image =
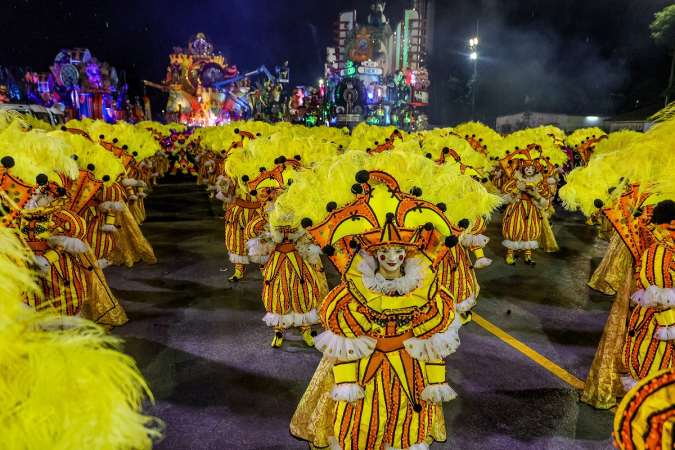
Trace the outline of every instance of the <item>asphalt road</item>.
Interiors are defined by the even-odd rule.
[[[299,331],[287,332],[282,350],[271,349],[272,332],[261,320],[265,312],[260,298],[262,277],[252,266],[244,279],[235,285],[226,280],[233,272],[223,240],[222,204],[191,181],[163,181],[145,201],[148,219],[141,227],[158,257],[157,265],[136,264],[133,268],[109,267],[105,272],[109,284],[127,312],[131,321],[113,332],[126,340],[125,351],[136,359],[153,392],[156,403],[146,409],[166,422],[166,438],[155,447],[159,450],[188,449],[212,449],[287,450],[308,448],[289,434],[288,424],[322,354],[305,346]],[[447,442],[433,444],[432,449],[482,450],[487,449],[610,449],[613,412],[599,411],[581,403],[576,389],[474,322],[460,329],[461,345],[456,353],[447,358],[448,379],[459,398],[445,404]],[[481,288],[476,313],[575,376],[585,381],[613,299],[589,290],[585,284],[600,261],[607,244],[596,237],[597,229],[586,227],[582,216],[560,212],[551,221],[561,252],[554,254],[534,253],[536,268],[520,262],[512,267],[504,262],[506,251],[501,245],[501,215],[495,215],[486,234],[492,239],[484,251],[494,264],[477,272]],[[339,281],[336,271],[326,263],[330,287]]]

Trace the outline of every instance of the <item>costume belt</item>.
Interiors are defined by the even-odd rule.
[[[260,202],[248,202],[239,198],[235,199],[235,204],[243,208],[250,209],[256,209],[260,208],[261,204]]]
[[[37,252],[44,252],[50,249],[51,248],[46,240],[42,240],[38,241],[27,241],[26,243],[27,245],[32,251]]]
[[[363,383],[366,384],[375,376],[383,362],[387,358],[386,354],[399,351],[399,353],[405,374],[405,380],[400,380],[408,397],[413,404],[417,403],[413,397],[417,397],[414,392],[416,385],[414,381],[414,363],[413,359],[404,349],[404,341],[414,337],[412,330],[410,330],[404,334],[399,336],[381,338],[377,338],[376,348],[369,361],[364,376]]]
[[[529,194],[525,193],[522,193],[521,196],[521,200],[524,201],[531,201],[532,199]]]
[[[280,243],[276,245],[275,250],[276,251],[283,253],[290,253],[296,250],[296,247],[294,243]]]

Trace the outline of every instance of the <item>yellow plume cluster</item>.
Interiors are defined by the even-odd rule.
[[[518,131],[506,137],[501,142],[489,152],[490,156],[500,159],[505,157],[509,151],[509,153],[519,149],[525,149],[532,144],[538,144],[541,148],[541,155],[549,160],[552,164],[560,166],[569,160],[567,154],[554,145],[554,141],[546,132],[544,127],[539,128],[528,129]],[[531,155],[533,158],[538,156],[536,153]]]
[[[150,449],[153,441],[161,437],[162,422],[142,412],[142,400],[152,396],[133,359],[120,351],[121,341],[90,321],[75,317],[65,318],[46,313],[34,313],[21,302],[22,294],[36,289],[31,272],[27,268],[28,262],[25,250],[14,234],[6,228],[0,228],[0,344],[4,350],[0,354],[0,433],[3,449],[98,449],[107,450],[130,449]]]
[[[446,136],[429,136],[425,137],[421,151],[423,155],[431,154],[433,159],[438,159],[445,147],[456,152],[461,159],[461,163],[472,167],[479,170],[485,169],[489,169],[492,165],[488,157],[474,150],[468,142],[463,138],[455,134],[451,134]]]
[[[14,120],[0,135],[0,158],[11,157],[15,164],[12,170],[13,174],[29,184],[36,184],[36,177],[40,174],[46,174],[51,181],[61,184],[61,177],[57,174],[62,174],[72,179],[76,179],[79,174],[78,165],[72,157],[73,149],[70,143],[54,135],[55,131],[50,133],[37,129],[25,131],[23,120]]]
[[[601,129],[596,127],[587,128],[575,130],[572,134],[567,137],[565,141],[566,145],[572,148],[574,148],[580,145],[585,142],[589,139],[594,137],[597,138],[607,134]]]
[[[358,151],[349,151],[344,154],[317,164],[312,171],[304,172],[302,177],[297,180],[277,199],[274,210],[270,216],[270,224],[274,226],[286,224],[298,227],[303,217],[309,217],[315,224],[321,222],[327,215],[326,204],[334,200],[340,208],[355,199],[355,195],[351,191],[351,187],[355,182],[355,174],[361,170],[381,170],[390,174],[397,180],[403,192],[408,192],[414,187],[421,188],[423,193],[421,198],[436,204],[442,202],[447,204],[446,215],[451,222],[456,223],[465,218],[473,222],[478,216],[489,216],[493,210],[501,204],[501,198],[488,193],[482,185],[471,178],[460,174],[456,165],[440,165],[421,155],[396,150],[373,155]]]
[[[57,131],[55,135],[67,141],[71,144],[74,153],[77,157],[76,162],[81,169],[88,169],[91,164],[95,167],[91,174],[97,179],[102,180],[107,174],[108,178],[105,182],[108,185],[112,184],[117,180],[119,176],[125,173],[124,165],[121,162],[113,153],[105,149],[102,145],[92,142],[80,135],[68,132]]]
[[[464,138],[473,137],[481,141],[481,144],[487,149],[488,153],[503,139],[496,131],[485,125],[479,122],[468,122],[459,125],[453,128],[451,131]]]

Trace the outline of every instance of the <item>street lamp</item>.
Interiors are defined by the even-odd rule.
[[[470,59],[474,61],[474,71],[472,81],[472,97],[471,120],[475,119],[474,118],[475,106],[475,93],[477,81],[477,61],[478,55],[477,51],[478,41],[478,37],[470,39],[469,43],[469,47],[472,53],[470,55]]]

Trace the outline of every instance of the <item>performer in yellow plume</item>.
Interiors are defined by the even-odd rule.
[[[370,156],[361,152],[347,152],[325,167],[320,166],[295,183],[277,202],[296,206],[285,211],[291,224],[301,223],[343,275],[342,283],[328,294],[319,314],[327,331],[315,338],[315,346],[324,353],[324,357],[291,422],[291,433],[317,447],[346,450],[378,450],[383,448],[426,449],[433,441],[445,441],[445,427],[441,403],[456,397],[446,381],[444,357],[455,351],[459,343],[457,332],[461,322],[455,312],[451,293],[440,284],[431,264],[444,246],[456,246],[463,230],[452,225],[444,213],[434,204],[459,199],[469,191],[491,197],[480,184],[469,178],[466,185],[462,175],[453,175],[450,168],[413,154],[394,151]],[[475,208],[464,211],[472,217],[488,213]],[[490,203],[492,208],[500,202],[496,195]]]

